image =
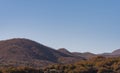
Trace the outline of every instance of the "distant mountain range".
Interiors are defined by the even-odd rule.
[[[74,52],[70,52],[66,49],[65,48],[61,48],[57,50],[54,49],[38,43],[34,41],[28,39],[20,38],[14,38],[16,39],[12,39],[1,41],[0,42],[0,65],[5,66],[25,66],[40,67],[45,66],[51,64],[60,64],[69,63],[73,63],[80,60],[85,60],[92,57],[97,56],[99,55],[87,52],[85,53]],[[98,54],[102,56],[111,57],[120,56],[120,49],[116,50],[111,53],[107,53],[101,54]]]

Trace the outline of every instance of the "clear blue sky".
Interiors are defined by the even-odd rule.
[[[27,38],[31,39],[48,46],[56,49],[61,48],[63,47],[68,49],[69,51],[86,52],[100,53],[105,52],[110,52],[116,49],[120,48],[120,0],[0,0],[0,40],[3,40],[13,38]]]

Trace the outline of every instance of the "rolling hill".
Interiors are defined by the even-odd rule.
[[[112,57],[116,57],[120,56],[120,49],[116,50],[111,53],[95,54],[88,52],[83,53],[77,52],[71,52],[64,48],[61,48],[57,50],[54,49],[46,46],[37,42],[33,41],[29,39],[21,38],[15,38],[13,39],[12,39],[0,41],[0,65],[3,66],[24,66],[37,67],[41,67],[53,64],[61,64],[72,63],[76,62],[80,60],[84,60],[97,56]]]
[[[57,63],[68,63],[75,62],[79,60],[83,60],[84,58],[76,56],[73,56],[69,54],[64,53],[49,47],[43,45],[31,40],[22,38],[14,38],[16,39],[12,39],[1,41],[0,42],[0,61],[1,65],[8,66],[12,65],[13,66],[31,66],[38,67],[47,65]]]

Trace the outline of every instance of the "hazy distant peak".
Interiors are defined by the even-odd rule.
[[[120,49],[116,49],[118,50],[114,50],[112,53],[112,55],[120,55]]]

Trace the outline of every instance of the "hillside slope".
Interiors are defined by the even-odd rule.
[[[42,66],[55,63],[61,63],[61,59],[64,59],[64,63],[67,62],[67,63],[71,62],[70,59],[72,59],[72,62],[83,59],[84,58],[78,57],[76,59],[76,57],[60,52],[49,47],[43,45],[31,40],[27,39],[15,38],[17,39],[12,39],[8,40],[0,41],[0,60],[1,64],[10,65],[15,65],[13,66],[21,65],[26,66],[24,65],[35,66]]]

